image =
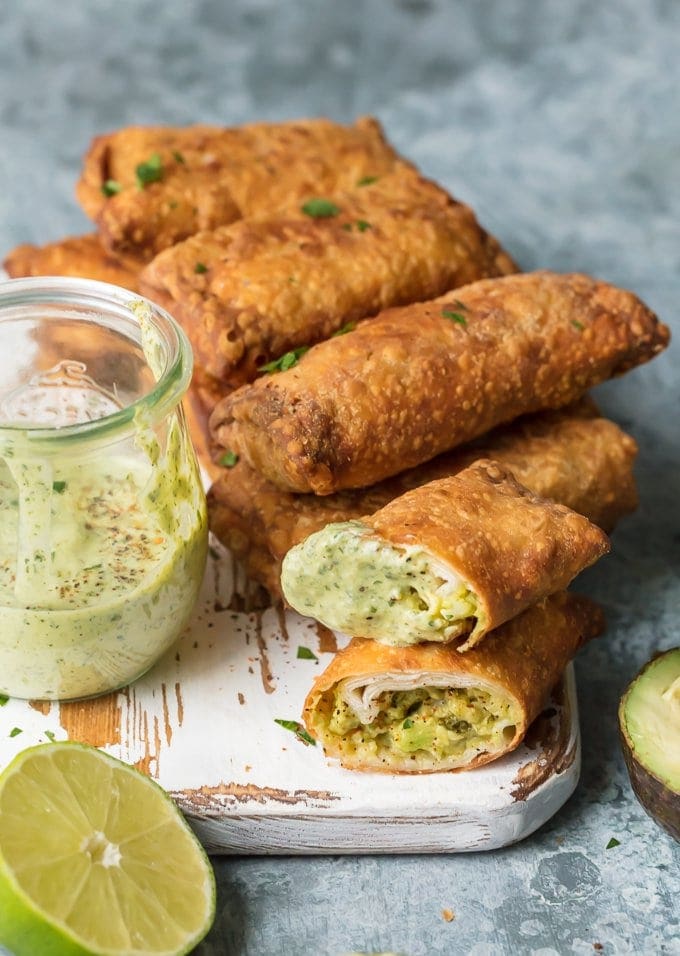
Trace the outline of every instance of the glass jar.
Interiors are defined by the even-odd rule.
[[[69,699],[101,694],[125,685],[144,673],[178,637],[188,620],[199,591],[207,553],[206,500],[180,402],[192,376],[190,343],[172,318],[159,307],[120,288],[84,279],[36,278],[0,282],[0,694],[36,699]]]

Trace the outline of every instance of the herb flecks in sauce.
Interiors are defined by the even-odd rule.
[[[0,459],[0,512],[11,517],[0,524],[0,688],[23,698],[75,697],[99,693],[129,682],[149,667],[178,634],[191,611],[200,582],[207,544],[205,504],[176,421],[168,429],[166,449],[152,448],[153,462],[143,452],[60,463],[62,478],[57,488],[38,482],[30,468],[23,479],[20,463],[14,458],[11,473]],[[16,558],[19,529],[16,509],[17,483],[21,494],[22,517],[31,526],[34,511],[47,542],[33,552],[37,568],[28,580],[41,582],[25,595],[16,586]],[[144,429],[140,427],[137,437],[144,446]]]

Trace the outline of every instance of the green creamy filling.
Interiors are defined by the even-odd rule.
[[[378,757],[389,763],[391,758],[403,758],[409,755],[440,761],[450,758],[463,758],[480,751],[497,751],[515,736],[515,724],[519,717],[509,700],[475,687],[442,688],[429,686],[403,691],[386,691],[377,698],[379,712],[371,723],[365,724],[342,697],[342,685],[337,685],[332,693],[332,700],[327,711],[325,733],[342,739],[342,752],[360,757]]]
[[[282,569],[282,587],[288,602],[301,613],[314,617],[330,627],[347,633],[376,639],[391,644],[410,644],[422,641],[445,641],[468,629],[477,615],[477,600],[465,582],[453,575],[447,580],[434,568],[430,555],[418,548],[409,546],[396,547],[378,538],[372,530],[358,520],[332,524],[311,536],[286,554]]]

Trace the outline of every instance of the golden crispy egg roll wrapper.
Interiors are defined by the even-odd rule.
[[[606,531],[611,531],[621,517],[637,508],[637,492],[633,472],[637,446],[634,440],[611,421],[600,417],[584,403],[561,411],[540,413],[499,428],[472,446],[465,446],[369,488],[340,492],[330,496],[296,495],[279,489],[241,461],[233,469],[223,470],[208,495],[211,529],[246,566],[247,572],[276,596],[280,596],[280,564],[289,549],[329,523],[356,520],[381,508],[410,489],[456,473],[480,457],[493,457],[511,470],[515,477],[530,490],[575,510]]]
[[[129,127],[95,138],[86,156],[76,194],[86,214],[96,221],[104,244],[114,251],[131,251],[148,260],[160,251],[200,231],[212,229],[247,216],[268,215],[300,197],[322,197],[334,191],[351,188],[364,179],[382,175],[401,160],[385,139],[380,125],[371,118],[361,118],[348,127],[321,118],[291,122],[250,124],[235,129],[201,125],[182,128],[164,127]]]
[[[316,680],[304,704],[303,718],[309,732],[322,744],[326,756],[338,759],[345,768],[358,771],[407,773],[469,770],[504,756],[519,745],[532,721],[541,713],[550,692],[581,645],[604,630],[602,611],[591,600],[561,592],[530,608],[492,633],[484,643],[463,655],[450,645],[424,644],[407,647],[394,647],[355,637]]]
[[[201,232],[158,255],[142,274],[142,290],[150,299],[169,298],[168,308],[182,324],[192,343],[197,362],[212,376],[236,387],[257,378],[259,368],[291,350],[320,342],[351,324],[391,306],[433,298],[443,292],[481,278],[511,273],[518,270],[496,241],[481,228],[470,208],[450,198],[446,192],[405,165],[365,186],[332,196],[331,215],[315,218],[306,214],[298,203],[283,215],[243,220],[210,232]]]
[[[9,276],[13,278],[33,276],[60,276],[84,278],[111,283],[135,292],[139,290],[139,274],[144,263],[131,256],[118,257],[104,249],[95,233],[82,236],[71,237],[41,246],[26,244],[18,246],[6,256],[3,265]]]
[[[489,632],[547,596],[566,588],[579,572],[610,550],[607,535],[576,512],[537,496],[519,484],[498,462],[483,458],[453,476],[428,483],[397,498],[376,513],[356,521],[329,524],[289,551],[283,560],[281,580],[284,597],[293,608],[333,629],[391,644],[410,644],[430,641],[447,642],[466,634],[456,648],[464,653],[482,641]]]
[[[294,367],[241,388],[220,402],[210,421],[216,443],[235,451],[252,467],[285,490],[320,494],[369,485],[472,439],[503,422],[537,410],[560,407],[576,400],[590,387],[652,358],[668,344],[669,332],[634,294],[583,275],[544,272],[482,280],[434,301],[387,311],[351,332],[315,346]]]

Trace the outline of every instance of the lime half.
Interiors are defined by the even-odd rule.
[[[0,941],[17,956],[78,956],[85,954],[175,956],[189,952],[207,933],[215,914],[215,887],[212,869],[205,853],[174,803],[157,784],[127,765],[94,748],[70,741],[36,746],[20,753],[0,776]]]

